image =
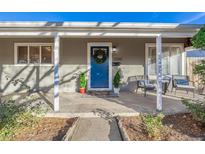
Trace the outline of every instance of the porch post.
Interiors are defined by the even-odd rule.
[[[162,111],[162,38],[160,33],[156,38],[156,60],[157,76],[157,103],[156,107],[157,111]]]
[[[58,34],[57,34],[54,39],[54,111],[59,111],[59,58],[60,42],[60,38]]]

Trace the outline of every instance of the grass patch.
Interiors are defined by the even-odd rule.
[[[12,137],[17,133],[23,128],[28,127],[32,127],[37,124],[40,118],[43,114],[44,112],[39,106],[35,107],[29,108],[25,106],[16,105],[15,100],[8,99],[10,100],[4,102],[0,104],[0,139],[1,141],[12,140]]]
[[[198,121],[203,122],[201,123],[205,123],[205,100],[204,102],[196,101],[185,99],[183,99],[182,102],[192,114],[194,118]]]
[[[142,120],[145,126],[145,128],[149,138],[151,138],[155,140],[159,140],[161,136],[161,132],[163,131],[163,125],[162,121],[164,117],[164,115],[162,114],[157,114],[156,116],[148,114],[149,115],[141,115]]]

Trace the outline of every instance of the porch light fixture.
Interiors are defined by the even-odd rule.
[[[118,51],[116,47],[117,46],[113,46],[112,51],[112,53],[117,53]]]

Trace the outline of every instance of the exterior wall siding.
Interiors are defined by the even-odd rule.
[[[59,68],[60,76],[60,91],[67,92],[73,92],[78,91],[79,84],[78,77],[81,71],[87,71],[87,42],[112,42],[113,46],[116,46],[118,50],[118,54],[113,54],[113,61],[118,61],[121,63],[120,68],[122,71],[122,90],[129,90],[129,88],[127,80],[129,76],[140,75],[144,75],[145,55],[145,43],[154,43],[155,39],[129,38],[61,38],[60,47],[60,64]],[[53,39],[47,38],[40,39],[34,38],[5,38],[0,39],[0,91],[6,94],[16,91],[17,92],[21,91],[26,88],[18,84],[14,85],[13,81],[17,79],[21,79],[25,85],[31,86],[31,89],[38,90],[45,90],[49,91],[53,90],[53,66],[28,66],[24,66],[14,65],[14,43],[29,43],[27,42],[49,43],[53,42]],[[163,39],[163,42],[170,43],[184,43],[186,39]],[[118,68],[117,66],[113,66],[113,76]]]

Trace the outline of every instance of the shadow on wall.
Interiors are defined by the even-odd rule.
[[[5,65],[1,65],[0,68],[0,91],[3,95],[7,95],[13,93],[18,93],[27,91],[30,92],[40,91],[47,92],[53,90],[53,81],[54,67],[50,66],[21,66]],[[85,67],[81,65],[76,65],[71,67],[70,65],[61,65],[63,66],[59,66],[59,73],[60,79],[59,83],[61,92],[62,91],[71,92],[78,92],[79,90],[79,76],[81,72],[88,72],[87,67]],[[126,77],[126,72],[125,72],[118,67],[114,68],[113,69],[113,78],[118,69],[122,70],[121,71],[121,76],[126,79],[128,80],[122,80],[122,90],[130,90],[130,85],[133,86],[133,83]]]
[[[136,89],[136,80],[132,80],[132,77],[138,75],[144,75],[144,71],[141,71],[145,69],[144,65],[139,66],[141,67],[138,66],[137,68],[122,68],[119,66],[113,66],[113,77],[112,75],[113,79],[115,75],[118,70],[120,70],[121,78],[121,85],[120,90],[123,91],[129,91],[134,92]],[[136,72],[133,70],[138,69],[138,71]]]
[[[39,91],[48,92],[53,89],[53,77],[54,67],[52,66],[19,66],[5,65],[1,65],[0,68],[0,83],[1,87],[0,88],[0,92],[5,95],[8,95],[14,93],[18,93],[27,91],[28,92],[32,92]],[[70,88],[64,86],[69,86],[71,82],[74,89],[76,91],[78,91],[79,87],[79,76],[83,69],[81,66],[77,66],[72,68],[73,69],[62,68],[62,66],[59,66],[59,75],[60,80],[59,82],[60,88],[64,87],[65,88]]]

